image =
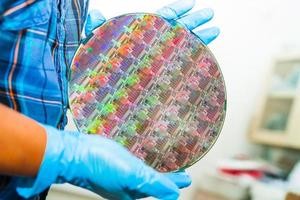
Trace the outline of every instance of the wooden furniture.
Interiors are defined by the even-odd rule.
[[[288,193],[285,199],[286,200],[300,200],[300,195],[292,193]]]
[[[268,79],[267,87],[265,88],[265,92],[262,98],[261,103],[258,107],[253,119],[249,135],[252,141],[259,143],[289,148],[300,149],[300,82],[300,55],[298,56],[289,56],[277,59],[274,63],[272,70]]]

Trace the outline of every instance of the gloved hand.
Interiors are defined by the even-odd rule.
[[[47,188],[53,183],[63,183],[67,182],[87,189],[109,199],[120,199],[125,200],[134,199],[151,196],[161,199],[177,199],[179,195],[179,188],[188,186],[191,182],[190,178],[186,173],[182,172],[167,174],[160,173],[145,165],[142,161],[131,154],[123,147],[112,140],[96,135],[90,135],[74,132],[62,131],[49,126],[44,126],[47,133],[47,144],[42,163],[37,176],[33,179],[25,178],[19,178],[17,182],[17,192],[22,196],[27,198],[41,192]]]
[[[219,28],[215,27],[205,29],[201,30],[197,30],[199,27],[212,19],[214,15],[214,13],[212,9],[208,8],[196,11],[190,14],[185,14],[189,11],[194,7],[195,3],[196,0],[179,0],[162,8],[157,11],[157,13],[163,17],[168,20],[175,20],[180,23],[182,24],[188,29],[194,32],[205,44],[209,44],[212,41],[218,36],[220,32]]]
[[[197,30],[199,27],[212,19],[214,14],[213,10],[209,8],[202,9],[189,14],[186,13],[193,8],[195,4],[195,0],[179,0],[171,4],[165,6],[156,12],[167,20],[175,20],[180,23],[184,25],[188,29],[194,32],[205,44],[209,44],[212,41],[219,35],[220,31],[218,27],[213,27],[201,30]],[[92,10],[87,18],[87,22],[85,28],[85,32],[86,36],[90,34],[92,30],[104,23],[106,20],[104,16],[97,10]]]

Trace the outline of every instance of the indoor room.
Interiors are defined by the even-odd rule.
[[[213,19],[192,31],[207,29],[211,27],[218,27],[220,32],[217,38],[207,45],[215,57],[224,78],[226,90],[226,114],[222,128],[215,142],[209,151],[201,156],[200,160],[184,170],[191,177],[191,185],[180,190],[179,199],[186,200],[300,200],[300,74],[300,28],[299,24],[300,16],[300,1],[294,0],[266,0],[262,1],[254,0],[195,0],[195,5],[189,13],[205,8],[211,8],[214,12]],[[171,4],[174,0],[112,0],[108,1],[100,0],[90,0],[89,10],[98,10],[108,19],[128,13],[153,13],[165,5]],[[66,184],[52,184],[51,188],[48,193],[47,200],[89,200],[104,199],[91,191]],[[73,119],[72,112],[68,111],[68,122],[65,130],[78,131],[79,126]],[[58,42],[54,49],[60,47]],[[72,171],[72,165],[67,169]],[[36,28],[31,31],[40,31]],[[185,0],[180,1],[185,5]],[[14,92],[7,89],[8,93]]]

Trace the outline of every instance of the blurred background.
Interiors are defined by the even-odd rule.
[[[202,28],[213,26],[219,26],[221,30],[220,37],[209,45],[219,63],[224,75],[227,88],[228,106],[226,120],[220,137],[214,147],[203,159],[187,170],[193,180],[192,186],[182,191],[180,199],[201,200],[238,200],[243,199],[266,200],[287,200],[300,199],[300,163],[297,168],[297,163],[300,159],[300,93],[299,89],[300,59],[300,11],[300,1],[296,0],[225,0],[197,0],[195,10],[207,7],[213,8],[215,12],[215,18]],[[90,9],[99,9],[107,19],[122,14],[132,12],[153,12],[173,0],[91,0]],[[83,190],[66,185],[52,187],[48,200],[59,199],[99,199],[97,196]],[[75,129],[71,119],[68,129]]]

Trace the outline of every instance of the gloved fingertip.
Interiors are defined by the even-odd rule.
[[[190,186],[192,182],[191,178],[187,173],[183,171],[184,172],[169,173],[165,175],[180,188],[184,188]]]
[[[214,27],[207,29],[207,31],[211,36],[213,41],[217,36],[221,35],[220,34],[220,29],[217,27]]]
[[[219,36],[220,33],[220,29],[217,27],[212,27],[210,28],[198,31],[195,32],[195,33],[206,45],[210,43]]]
[[[214,17],[214,10],[211,8],[205,8],[201,10],[199,11],[203,13],[203,15],[207,16],[205,17],[210,20],[211,19]]]
[[[182,24],[188,29],[192,30],[195,29],[201,25],[204,24],[212,19],[214,15],[214,11],[210,8],[205,8],[184,16],[176,21]]]
[[[180,191],[179,188],[175,187],[174,187],[171,193],[170,191],[162,197],[158,199],[169,200],[176,200],[178,199],[180,195]]]
[[[220,29],[217,27],[214,27],[210,28],[210,31],[215,35],[219,35],[220,33]]]
[[[156,13],[160,15],[165,18],[165,19],[170,20],[177,18],[181,16],[193,8],[195,4],[196,0],[178,0],[166,6],[165,6],[157,11]]]
[[[91,10],[88,15],[85,27],[85,34],[86,36],[90,34],[91,34],[92,31],[99,26],[103,24],[106,20],[105,18],[99,10]]]
[[[103,21],[107,20],[105,18],[99,10],[95,9],[94,9],[89,12],[89,16],[90,16],[95,19],[102,21]]]

